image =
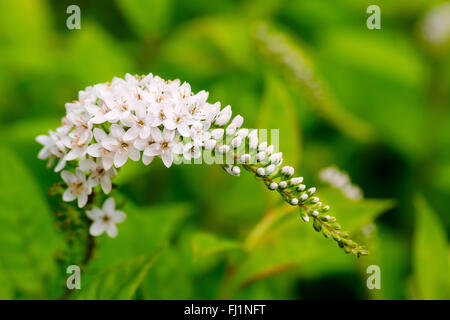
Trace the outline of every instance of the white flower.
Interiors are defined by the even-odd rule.
[[[196,159],[200,157],[201,155],[201,146],[198,142],[194,141],[193,141],[186,143],[183,149],[183,155],[186,160]]]
[[[38,156],[39,159],[49,159],[49,167],[53,163],[54,158],[58,158],[60,159],[55,169],[56,173],[61,170],[65,167],[66,161],[65,157],[66,153],[66,148],[60,140],[58,134],[52,131],[49,131],[49,135],[41,135],[36,138],[36,141],[44,146],[39,153]]]
[[[115,209],[115,202],[113,198],[108,198],[104,203],[101,209],[96,207],[91,210],[86,211],[86,213],[93,222],[91,226],[89,231],[92,236],[99,236],[105,232],[112,238],[116,237],[118,232],[116,224],[122,222],[126,217],[125,213],[121,211]]]
[[[173,161],[173,154],[182,154],[182,146],[179,142],[175,140],[175,131],[173,130],[164,129],[162,134],[160,130],[155,128],[153,129],[151,134],[154,141],[154,143],[150,144],[144,151],[144,155],[151,157],[152,156],[160,156],[165,166],[169,168]]]
[[[84,159],[79,162],[80,169],[84,171],[89,173],[88,181],[89,187],[94,187],[100,184],[105,194],[108,194],[111,190],[112,187],[111,178],[117,176],[117,170],[113,167],[107,170],[103,166],[101,159],[97,158],[96,162],[90,159]]]
[[[181,136],[185,137],[189,137],[191,132],[189,126],[193,123],[190,115],[187,111],[184,105],[178,104],[170,108],[167,108],[166,113],[167,118],[164,123],[165,128],[171,130],[177,130]]]
[[[90,156],[100,158],[102,161],[103,166],[105,170],[109,170],[112,166],[114,161],[114,152],[111,151],[103,147],[102,142],[108,137],[106,133],[102,130],[98,128],[94,128],[93,132],[95,139],[98,143],[92,144],[87,148],[87,152]]]
[[[106,113],[104,117],[110,122],[113,123],[120,121],[126,120],[131,116],[132,106],[129,105],[129,102],[124,99],[123,95],[119,95],[116,99],[115,101],[112,101],[108,103],[108,104],[111,109],[110,111]]]
[[[114,165],[118,168],[124,165],[129,158],[134,161],[139,161],[140,157],[140,152],[136,149],[132,143],[123,140],[125,133],[124,129],[121,126],[113,124],[110,129],[112,133],[107,137],[102,140],[102,146],[106,149],[110,151],[114,152]]]
[[[154,141],[150,134],[150,137],[146,139],[139,139],[139,138],[134,141],[134,145],[137,150],[142,151],[144,150],[152,144],[154,143]],[[149,156],[144,153],[142,155],[142,160],[143,164],[148,165],[153,161],[154,157],[155,156]]]
[[[211,133],[209,132],[210,124],[209,122],[202,122],[200,123],[194,123],[191,128],[191,132],[190,136],[193,140],[198,142],[199,144],[211,138]]]
[[[91,188],[86,180],[85,173],[84,175],[83,171],[77,168],[75,174],[68,171],[62,171],[61,176],[64,181],[68,187],[63,195],[63,200],[67,202],[74,201],[72,200],[78,199],[78,205],[80,208],[85,206],[88,200],[88,196],[91,192]]]
[[[137,138],[144,139],[149,138],[151,129],[150,125],[152,118],[152,114],[148,113],[146,107],[143,105],[139,105],[136,109],[135,115],[122,121],[122,123],[130,128],[126,132],[123,137],[123,141],[133,141]]]

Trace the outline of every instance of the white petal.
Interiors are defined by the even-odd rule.
[[[144,153],[142,156],[142,160],[144,165],[148,165],[153,161],[154,157],[152,156],[146,156]]]
[[[160,155],[161,153],[161,145],[158,143],[153,143],[144,150],[144,155],[149,156],[153,156]]]
[[[126,162],[128,158],[128,152],[122,151],[118,151],[120,152],[115,153],[114,158],[114,165],[118,168],[124,165]]]
[[[86,179],[84,172],[79,168],[76,168],[76,177],[79,182],[83,182],[87,180]]]
[[[158,142],[162,142],[163,141],[163,137],[161,132],[160,129],[156,128],[151,128],[151,135],[154,141]]]
[[[171,151],[166,150],[162,152],[161,157],[164,164],[167,168],[171,168],[170,167],[173,161],[173,155]]]
[[[169,118],[163,121],[164,128],[165,127],[167,129],[172,130],[176,129],[177,126],[175,122],[172,118]]]
[[[139,161],[140,157],[140,153],[137,149],[133,147],[129,147],[128,152],[128,156],[129,156],[131,160],[135,161]]]
[[[135,140],[133,144],[136,149],[141,150],[141,151],[145,149],[145,148],[148,144],[148,141],[146,140],[140,139],[136,139],[138,140]]]
[[[69,188],[67,189],[66,189],[63,195],[63,200],[67,202],[68,202],[72,201],[76,199],[76,195],[74,193],[73,194]]]
[[[54,172],[58,172],[60,171],[64,168],[66,164],[66,160],[63,158],[61,158],[58,163],[54,170],[56,171]]]
[[[185,124],[180,124],[178,127],[178,131],[181,135],[185,137],[189,137],[190,136],[190,132],[189,127]]]
[[[125,213],[119,210],[117,210],[113,212],[113,219],[116,223],[120,223],[125,220],[126,216]]]
[[[112,185],[110,177],[105,175],[102,179],[101,182],[102,190],[103,190],[105,194],[109,194],[112,188]]]
[[[139,135],[141,139],[147,139],[150,135],[150,128],[147,126],[143,126],[140,131],[140,134]]]
[[[111,156],[106,156],[102,158],[102,163],[105,170],[108,170],[112,167],[113,163],[113,157]]]
[[[107,134],[101,129],[97,128],[94,128],[93,131],[94,136],[96,141],[98,142],[105,138],[106,138]]]
[[[109,223],[106,229],[106,233],[112,238],[115,238],[117,236],[118,232],[116,225],[111,223],[110,225]]]
[[[91,226],[89,231],[92,236],[98,236],[102,234],[105,230],[105,224],[100,221],[95,221]]]
[[[70,184],[74,182],[76,180],[76,176],[72,173],[68,171],[64,171],[60,173],[63,180],[66,184]]]
[[[89,159],[84,159],[80,161],[79,162],[79,167],[84,171],[93,171],[95,170],[97,166],[95,162]]]
[[[65,157],[66,160],[69,161],[79,158],[81,156],[82,152],[79,148],[75,148],[77,149],[72,149]]]
[[[102,213],[102,212],[99,208],[95,207],[91,209],[93,210],[87,210],[86,213],[88,217],[92,220],[97,220],[101,217]]]
[[[82,193],[78,195],[78,207],[81,208],[85,206],[87,202],[88,198],[88,195],[86,193]]]
[[[121,126],[113,124],[110,129],[111,135],[116,138],[120,139],[124,136],[125,132],[123,128]]]
[[[88,154],[93,157],[101,157],[102,155],[102,148],[100,144],[98,142],[97,144],[93,144],[89,146],[88,145],[87,152]]]
[[[115,139],[111,137],[106,137],[108,138],[103,139],[101,143],[102,146],[106,149],[110,151],[113,151],[118,145],[119,147],[119,142]]]
[[[165,142],[169,142],[173,140],[175,136],[175,132],[174,130],[170,130],[164,129],[163,132],[163,139]]]
[[[115,202],[114,198],[110,197],[104,203],[102,209],[105,213],[112,214],[115,210]]]
[[[138,137],[139,133],[139,129],[136,127],[132,127],[124,134],[123,139],[125,141],[130,141],[134,140]]]

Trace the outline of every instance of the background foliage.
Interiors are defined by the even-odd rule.
[[[195,91],[209,90],[210,100],[232,105],[234,112],[243,115],[249,127],[280,128],[281,150],[309,184],[316,185],[344,227],[368,245],[372,254],[359,260],[342,252],[293,214],[272,223],[262,235],[255,238],[253,232],[272,213],[282,213],[287,207],[276,204],[273,197],[246,173],[239,178],[227,176],[219,167],[193,165],[164,168],[159,160],[148,167],[128,162],[116,180],[120,187],[118,192],[127,198],[127,220],[119,226],[118,238],[99,237],[92,262],[82,270],[82,290],[72,298],[209,299],[217,298],[280,299],[337,298],[382,299],[448,299],[448,247],[450,183],[450,57],[448,44],[433,46],[422,37],[420,28],[426,12],[443,1],[287,0],[146,0],[86,1],[5,0],[0,2],[0,298],[59,298],[67,275],[55,258],[67,243],[54,226],[59,200],[47,195],[47,190],[59,177],[36,158],[39,147],[33,137],[57,126],[64,112],[64,103],[76,99],[78,89],[128,73],[153,73],[169,79],[179,78],[190,83]],[[261,25],[288,42],[291,51],[305,61],[300,71],[321,83],[324,95],[320,96],[267,48],[256,32]],[[353,181],[364,190],[365,200],[349,201],[339,192],[320,184],[317,172],[332,163],[349,173]],[[381,6],[382,30],[368,30],[365,25],[367,5],[377,3]],[[81,30],[66,29],[66,6],[77,3],[81,8]],[[381,267],[382,290],[368,290],[366,268],[373,263]]]

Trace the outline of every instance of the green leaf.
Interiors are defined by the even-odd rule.
[[[295,111],[295,106],[285,84],[277,77],[267,75],[265,83],[265,90],[262,99],[258,124],[258,129],[267,129],[270,136],[271,129],[279,130],[278,139],[280,144],[274,143],[278,141],[268,141],[268,144],[273,144],[280,149],[275,152],[281,151],[285,162],[292,166],[297,167],[300,161],[301,153],[301,133]]]
[[[100,273],[84,284],[74,297],[74,299],[81,300],[110,300],[114,299],[119,300],[125,300],[132,299],[136,291],[144,279],[152,265],[161,253],[161,249],[153,253],[133,259],[108,270]]]
[[[413,238],[413,258],[414,278],[417,291],[417,299],[449,299],[449,282],[448,273],[449,267],[448,262],[447,241],[445,231],[443,226],[439,219],[429,206],[424,198],[420,196],[416,196],[414,200],[416,211],[415,226],[415,230]]]
[[[232,250],[240,250],[242,247],[240,242],[233,240],[222,238],[212,234],[203,232],[199,232],[192,237],[192,250],[194,259],[198,259],[212,254],[224,252]]]
[[[22,292],[23,298],[38,297],[46,297],[46,284],[57,274],[53,256],[56,250],[64,245],[55,231],[51,217],[51,212],[43,196],[44,191],[39,189],[33,177],[20,158],[9,150],[2,147],[0,152],[0,272],[9,276],[0,278],[0,288],[9,287]]]

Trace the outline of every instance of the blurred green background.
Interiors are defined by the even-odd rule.
[[[100,236],[92,261],[82,272],[82,298],[195,299],[235,298],[240,299],[448,299],[448,234],[450,227],[450,61],[448,31],[442,42],[430,41],[422,30],[435,24],[445,24],[435,12],[449,10],[443,1],[419,0],[376,1],[356,0],[140,0],[92,1],[0,0],[0,299],[60,297],[66,276],[65,267],[55,261],[55,255],[67,245],[63,234],[54,226],[59,200],[49,196],[46,190],[61,179],[36,158],[40,147],[33,138],[59,126],[65,103],[74,100],[83,87],[126,75],[151,73],[170,79],[178,78],[191,84],[194,91],[209,90],[209,101],[231,105],[235,114],[243,114],[247,127],[280,128],[281,151],[308,185],[317,185],[319,193],[345,228],[371,249],[371,255],[358,259],[341,251],[332,240],[324,239],[294,213],[272,226],[257,244],[242,251],[242,245],[266,212],[284,210],[264,188],[247,173],[237,178],[226,175],[219,166],[183,165],[166,169],[159,160],[148,167],[129,162],[115,180],[120,186],[117,193],[128,199],[125,210],[128,216],[115,239]],[[332,164],[349,173],[352,181],[364,190],[364,200],[352,201],[318,181],[318,171]],[[288,44],[288,53],[306,63],[297,66],[302,76],[295,75],[295,66],[288,66],[276,46],[267,45],[268,35]],[[66,29],[66,8],[73,3],[81,7],[81,30]],[[377,3],[381,9],[381,30],[367,30],[367,6]],[[367,290],[368,265],[381,266],[381,290]],[[145,255],[164,246],[159,257],[150,265]],[[314,89],[308,78],[320,84],[320,92]]]

